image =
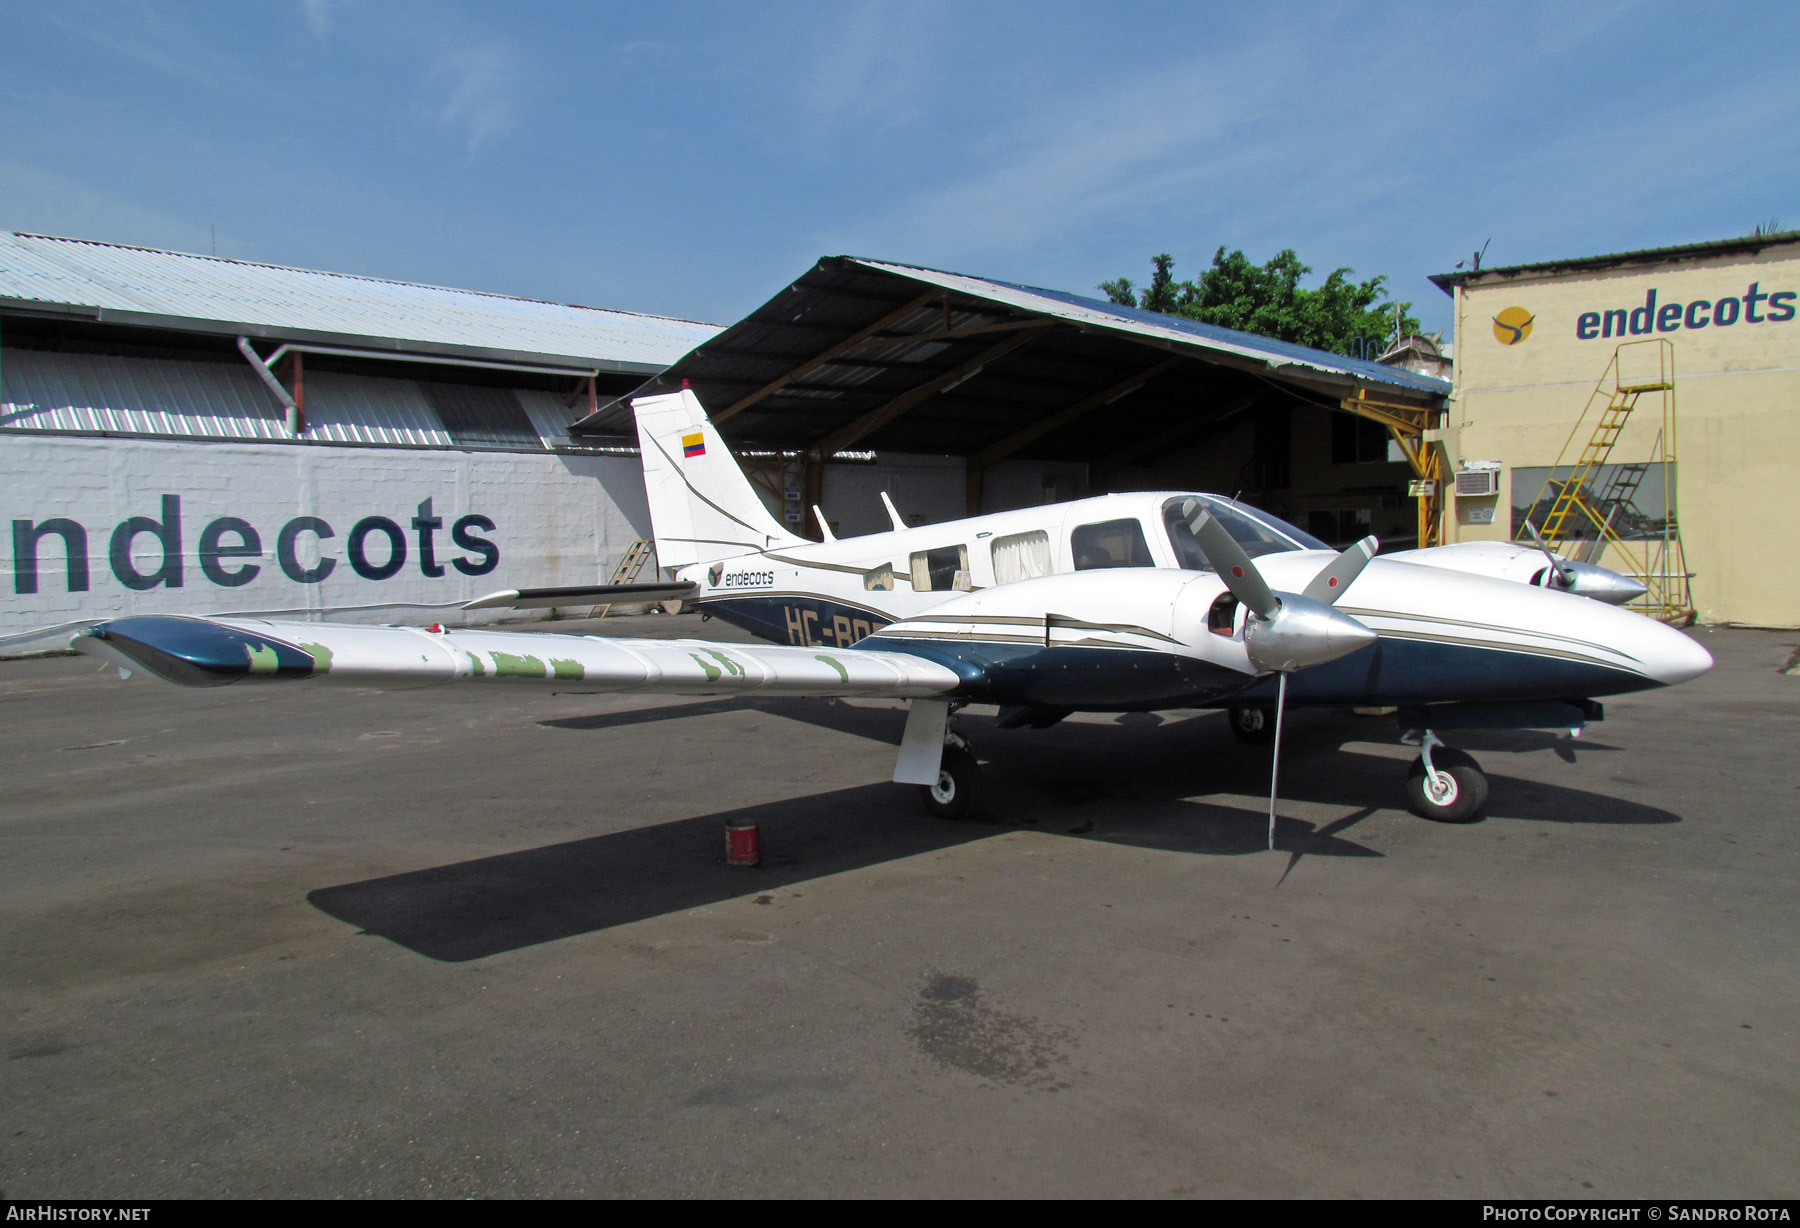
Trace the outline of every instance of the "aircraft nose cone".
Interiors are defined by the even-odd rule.
[[[1647,588],[1635,579],[1596,565],[1584,563],[1567,563],[1565,567],[1573,572],[1574,579],[1568,591],[1614,605],[1623,605],[1646,594]]]
[[[1675,685],[1692,679],[1708,671],[1714,663],[1710,653],[1686,633],[1676,629],[1658,624],[1659,633],[1654,638],[1654,643],[1646,654],[1646,663],[1652,676],[1665,685]]]

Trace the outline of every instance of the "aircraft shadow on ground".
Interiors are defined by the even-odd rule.
[[[757,711],[898,746],[906,717],[905,708],[867,707],[826,699],[759,698],[755,699],[727,699],[671,704],[584,716],[550,719],[539,722],[544,727],[576,731],[609,730],[670,720],[749,711]]]
[[[1194,800],[1204,794],[1267,795],[1268,748],[1240,746],[1215,714],[1173,719],[1134,715],[1117,724],[1076,723],[1042,731],[993,729],[991,718],[967,717],[962,723],[984,759],[986,805],[976,819],[953,823],[924,816],[913,788],[881,782],[317,890],[307,899],[326,914],[439,961],[467,961],[981,840],[1007,830],[1028,830],[1162,851],[1218,856],[1263,852],[1267,841],[1266,816],[1257,809]],[[1383,806],[1400,806],[1404,762],[1342,748],[1383,734],[1329,713],[1304,715],[1283,742],[1282,802],[1343,807],[1346,813],[1323,824],[1281,815],[1275,839],[1292,866],[1304,856],[1378,857],[1382,854],[1344,835]],[[1674,813],[1575,789],[1491,774],[1490,815],[1574,823],[1651,824],[1680,822]],[[899,710],[766,699],[749,706],[886,742],[897,742],[904,717]],[[629,723],[743,709],[741,701],[682,705],[544,722],[567,729],[606,729]],[[723,862],[724,826],[752,821],[762,828],[765,863],[752,871]],[[1549,741],[1508,732],[1517,750],[1544,749]]]

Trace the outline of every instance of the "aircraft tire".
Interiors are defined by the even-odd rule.
[[[1429,820],[1448,823],[1470,823],[1479,819],[1488,795],[1488,780],[1471,756],[1446,746],[1434,751],[1433,759],[1438,771],[1450,776],[1450,786],[1442,796],[1434,797],[1428,787],[1424,759],[1415,760],[1408,774],[1405,789],[1408,807],[1414,814]]]
[[[980,786],[980,769],[973,755],[967,748],[947,743],[942,754],[938,786],[920,786],[921,799],[927,813],[938,818],[956,820],[968,817],[974,810],[979,800]]]
[[[1266,744],[1272,741],[1275,731],[1275,717],[1272,709],[1256,707],[1235,707],[1228,709],[1228,720],[1232,732],[1240,741],[1254,745]]]

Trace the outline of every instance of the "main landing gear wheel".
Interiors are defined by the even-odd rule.
[[[1429,820],[1450,823],[1470,823],[1478,818],[1487,798],[1488,780],[1471,756],[1440,743],[1430,752],[1430,772],[1424,756],[1414,762],[1409,772],[1405,787],[1408,806],[1416,815]]]
[[[1228,717],[1231,730],[1238,739],[1249,744],[1266,744],[1274,738],[1276,720],[1272,709],[1241,707],[1228,709]]]
[[[971,814],[979,798],[980,772],[975,757],[966,746],[949,743],[944,746],[937,785],[920,786],[921,799],[927,813],[939,818],[955,820],[964,818]]]

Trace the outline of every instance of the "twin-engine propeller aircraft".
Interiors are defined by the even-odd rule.
[[[1405,784],[1410,808],[1426,818],[1465,822],[1480,813],[1488,786],[1474,760],[1440,741],[1438,732],[1475,727],[1579,729],[1602,713],[1594,698],[1680,683],[1709,669],[1711,657],[1679,630],[1580,594],[1582,576],[1557,571],[1558,559],[1507,580],[1430,549],[1377,558],[1374,537],[1340,553],[1277,518],[1213,495],[1177,492],[1119,494],[908,528],[885,498],[894,530],[844,540],[804,541],[770,515],[690,390],[634,402],[658,561],[674,578],[665,584],[505,591],[469,604],[476,609],[683,598],[774,643],[769,645],[158,616],[127,617],[95,626],[72,641],[78,650],[188,686],[303,679],[403,688],[459,681],[531,681],[565,692],[644,690],[681,694],[904,698],[911,702],[893,780],[920,786],[927,810],[951,818],[968,813],[980,788],[975,756],[949,720],[964,704],[997,704],[1001,727],[1048,727],[1071,713],[1214,707],[1230,710],[1232,727],[1245,741],[1276,741],[1286,706],[1395,706],[1422,748]]]

